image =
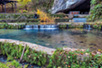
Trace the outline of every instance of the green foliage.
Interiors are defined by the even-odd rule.
[[[3,68],[10,68],[5,64],[0,62],[0,67]]]
[[[101,18],[102,16],[101,17],[102,13],[102,8],[101,10],[102,6],[101,4],[96,5],[93,9],[91,9],[90,13],[91,11],[91,16],[90,16],[93,21]]]
[[[92,24],[92,25],[94,29],[101,30],[101,28],[102,24],[99,24],[95,23],[97,24]]]
[[[76,25],[72,24],[68,24],[68,28],[70,29],[77,28],[81,28],[79,29],[83,28],[83,25],[78,24]],[[62,29],[66,29],[67,27],[67,25],[66,24],[63,24],[59,25],[59,28]]]
[[[53,4],[54,0],[32,0],[31,8],[32,7],[34,9],[41,9],[47,11],[45,12],[49,12],[49,8],[50,10]]]
[[[6,20],[11,19],[17,19],[21,17],[22,16],[26,17],[27,18],[33,18],[34,14],[21,13],[19,14],[0,14],[0,18],[4,20],[4,19],[8,19]],[[28,11],[24,10],[22,11],[26,12]]]
[[[53,55],[51,57],[50,62],[48,66],[48,68],[55,68],[53,67],[58,68],[98,68],[102,67],[102,63],[101,58],[102,60],[102,55],[97,55],[93,56],[90,52],[86,51],[85,52],[81,51],[76,51],[72,52],[70,51],[68,52],[61,49],[57,49]],[[84,57],[83,55],[84,60],[78,59],[77,58],[78,56],[86,54],[86,53],[89,54],[89,57]]]
[[[13,60],[13,61],[5,63],[1,63],[0,61],[0,68],[21,68],[23,67],[19,64],[20,63],[15,60]],[[24,68],[27,68],[27,65],[25,65]]]
[[[13,66],[17,68],[23,68],[18,66],[20,66],[19,62],[18,62],[15,60],[11,61],[13,62],[8,62],[7,65],[9,66]]]
[[[14,58],[13,57],[9,55],[7,58],[7,61],[13,61]]]
[[[67,26],[65,25],[59,25],[59,28],[62,29],[66,29]]]
[[[29,11],[25,10],[20,10],[19,13],[27,13]]]
[[[19,4],[21,4],[22,7],[25,7],[23,6],[28,7],[26,5],[30,2],[32,1],[30,0],[17,0]]]
[[[102,5],[102,0],[91,0],[91,6],[92,8],[90,10],[91,15],[89,16],[89,20],[92,21],[98,20],[102,18],[101,14],[102,16],[102,7],[101,3]]]
[[[34,19],[33,15],[34,17],[34,14],[31,14],[23,13],[21,14],[0,14],[0,18],[2,18],[0,20],[3,21],[5,21],[5,23],[8,23],[9,20],[11,23],[19,22],[17,23],[24,22],[28,22],[26,23],[33,22],[39,22],[41,20],[37,19]],[[25,17],[25,19],[22,19],[22,17]],[[23,11],[26,12],[26,10]]]
[[[59,19],[55,19],[56,24],[57,23],[64,22],[69,22],[69,19],[61,18]]]
[[[4,24],[0,24],[0,29],[22,29],[26,26],[24,25],[9,25],[6,23],[2,23]]]
[[[32,49],[27,46],[25,50],[24,55],[22,60],[26,62],[29,62],[31,64],[36,64],[40,66],[43,66],[49,68],[101,68],[102,66],[102,60],[101,62],[102,58],[102,55],[97,55],[99,54],[94,55],[90,52],[88,51],[90,50],[82,51],[79,50],[75,51],[71,52],[73,51],[65,51],[61,49],[57,49],[52,56],[50,56],[45,53],[36,51]],[[10,44],[12,43],[4,43],[0,42],[0,51],[1,49],[0,53],[1,52],[0,54],[7,55],[8,57],[8,61],[12,61],[13,62],[8,62],[7,65],[7,67],[6,66],[4,67],[4,64],[2,64],[2,65],[0,63],[1,68],[2,66],[5,68],[8,68],[8,66],[13,66],[17,68],[19,67],[20,68],[19,66],[22,66],[15,60],[12,59],[16,59],[14,58],[19,59],[20,59],[24,46],[18,45],[17,45],[14,43]],[[28,66],[26,64],[26,67],[25,68]],[[87,54],[87,56],[84,55]],[[82,57],[84,59],[81,59]],[[81,58],[80,57],[81,55]]]
[[[4,43],[0,42],[0,47],[1,53],[0,54],[7,55],[8,57],[8,61],[11,61],[16,58],[16,59],[20,59],[20,57],[21,57],[24,46],[20,45],[16,45],[15,43]],[[27,46],[25,50],[25,52],[23,58],[24,61],[29,62],[32,64],[36,64],[40,66],[44,66],[47,62],[47,58],[48,58],[46,53],[40,52],[34,51],[36,50],[31,49]]]
[[[23,60],[27,61],[25,62],[30,62],[32,64],[39,64],[37,65],[42,66],[46,64],[47,60],[45,59],[47,59],[47,55],[45,53],[34,51],[36,50],[29,49],[29,47],[27,47],[24,54]]]
[[[96,0],[91,0],[91,5],[95,5],[96,4]]]

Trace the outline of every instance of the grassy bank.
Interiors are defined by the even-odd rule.
[[[39,52],[32,49],[31,50],[28,46],[25,48],[24,55],[22,61],[23,62],[29,62],[31,64],[36,64],[40,66],[42,66],[48,68],[101,68],[102,66],[102,54],[101,56],[102,51],[100,50],[99,49],[97,53],[97,51],[95,52],[89,52],[88,50],[84,51],[79,50],[73,51],[73,52],[69,50],[70,51],[65,51],[61,49],[57,49],[52,56],[48,55],[47,54],[43,52]],[[11,61],[15,59],[20,59],[20,58],[22,54],[22,52],[24,48],[25,47],[21,45],[17,45],[13,43],[4,43],[0,42],[0,54],[7,55],[7,56],[9,59]]]
[[[76,29],[76,28],[80,29],[89,28],[89,24],[90,26],[90,28],[100,30],[102,30],[102,24],[95,24],[97,23],[93,24],[88,23],[84,24],[78,24],[72,23],[70,24],[61,24],[58,26],[60,30],[61,29]],[[23,29],[27,26],[25,25],[36,25],[40,24],[40,22],[37,22],[33,23],[1,23],[0,25],[0,29]]]
[[[4,23],[0,24],[0,29],[21,29],[25,28],[25,27],[24,23],[22,26],[22,24],[14,25],[10,25],[7,23]]]

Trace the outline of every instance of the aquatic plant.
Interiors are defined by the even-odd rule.
[[[29,62],[31,64],[36,64],[40,66],[43,66],[49,68],[101,68],[102,66],[102,51],[100,48],[99,50],[94,52],[90,52],[88,48],[88,50],[77,50],[73,51],[67,50],[69,51],[61,49],[57,49],[52,56],[45,54],[47,53],[41,52],[39,50],[39,52],[28,47],[28,46],[25,48],[24,55],[22,61],[23,62]],[[8,57],[8,61],[14,61],[10,64],[9,62],[9,65],[17,67],[19,66],[19,63],[12,59],[20,59],[20,58],[22,54],[22,52],[24,48],[24,46],[20,45],[15,45],[17,44],[13,43],[0,42],[0,54],[7,55]]]
[[[47,62],[47,58],[48,58],[46,53],[40,52],[34,51],[36,50],[31,49],[27,46],[25,50],[25,51],[22,61],[30,62],[32,64],[36,64],[40,66],[42,66],[46,64]],[[11,60],[16,59],[20,59],[20,57],[21,57],[24,46],[20,45],[17,45],[13,43],[1,43],[0,41],[0,48],[1,52],[0,50],[1,53],[0,54],[7,55],[8,57],[8,61]]]
[[[18,61],[14,60],[12,60],[12,61],[4,63],[1,63],[0,61],[0,68],[26,68],[29,66],[27,65],[26,65],[23,67],[22,66]]]
[[[53,55],[51,57],[50,62],[48,66],[48,68],[52,68],[53,67],[58,68],[56,67],[61,68],[99,68],[100,67],[101,68],[102,66],[102,60],[101,62],[102,58],[102,55],[95,54],[97,55],[94,54],[94,57],[93,54],[91,52],[87,51],[79,51],[81,50],[77,51],[79,50],[73,52],[71,51],[65,51],[61,49],[57,49]]]

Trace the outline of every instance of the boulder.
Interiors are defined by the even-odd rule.
[[[58,12],[62,12],[67,13],[70,11],[79,11],[84,12],[82,11],[86,12],[87,10],[87,13],[90,9],[90,1],[92,0],[54,0],[54,2],[53,6],[51,10],[51,13],[54,14]]]

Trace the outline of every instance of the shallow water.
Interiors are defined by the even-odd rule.
[[[79,48],[79,49],[81,48],[86,49],[90,48],[91,50],[102,49],[102,32],[95,30],[87,31],[89,30],[70,29],[72,30],[10,30],[8,29],[4,30],[6,29],[1,29],[0,32],[0,38],[11,39],[23,41],[34,43],[44,46],[52,48],[66,47],[75,48]]]

